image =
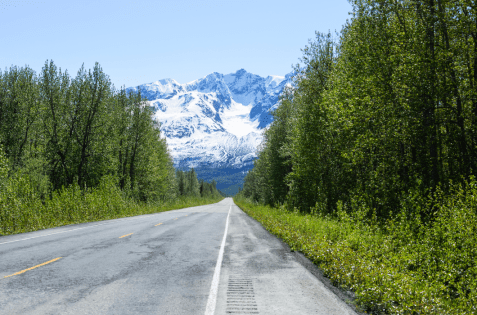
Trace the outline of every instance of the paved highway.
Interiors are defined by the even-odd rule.
[[[74,225],[16,235],[0,237],[0,314],[253,314],[357,314],[306,268],[298,256],[290,251],[282,242],[270,234],[258,223],[245,214],[228,198],[216,204],[128,218]]]

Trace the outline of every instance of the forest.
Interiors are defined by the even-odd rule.
[[[477,308],[477,132],[477,3],[473,0],[350,0],[353,7],[350,18],[339,33],[318,33],[302,51],[302,57],[294,69],[293,83],[282,93],[280,105],[273,113],[274,121],[266,131],[253,169],[246,176],[243,189],[235,199],[242,208],[320,266],[335,284],[356,294],[357,303],[362,310],[376,314],[477,314]]]
[[[38,76],[31,68],[13,66],[0,72],[0,235],[24,232],[60,225],[148,213],[214,202],[222,198],[215,186],[215,182],[208,183],[198,179],[194,170],[176,172],[165,138],[161,136],[158,122],[153,117],[154,113],[139,93],[127,92],[124,88],[116,89],[97,62],[93,70],[86,70],[83,65],[74,77],[57,67],[53,61],[47,61]]]

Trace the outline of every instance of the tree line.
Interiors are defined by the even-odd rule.
[[[178,194],[181,196],[206,197],[210,197],[217,194],[216,183],[214,179],[210,184],[202,179],[197,180],[197,174],[193,168],[188,171],[177,170],[176,174],[177,178],[178,190]]]
[[[186,194],[184,189],[179,191],[184,174],[193,185],[191,195],[199,197],[203,195],[220,196],[213,183],[198,182],[195,172],[184,173],[178,172],[177,177],[165,139],[160,134],[159,124],[154,118],[154,113],[140,93],[128,92],[122,86],[118,91],[97,62],[91,71],[81,67],[74,78],[57,66],[51,61],[47,61],[38,75],[30,68],[13,66],[0,73],[0,156],[3,164],[0,188],[4,190],[9,181],[22,177],[30,187],[29,192],[42,200],[50,198],[54,192],[74,185],[84,192],[99,187],[106,176],[126,196],[138,202],[163,202]]]
[[[274,121],[266,131],[254,169],[247,174],[241,195],[268,204],[287,204],[288,208],[329,214],[335,213],[340,206],[349,211],[365,208],[383,221],[392,217],[408,201],[424,200],[438,191],[449,192],[453,184],[463,183],[473,179],[477,172],[477,7],[476,1],[418,0],[352,0],[353,14],[338,35],[318,33],[302,51],[301,64],[296,65],[292,84],[282,93],[280,106],[273,112]],[[417,207],[414,212],[427,222],[432,221],[435,214],[433,203]]]

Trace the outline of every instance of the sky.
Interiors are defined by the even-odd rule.
[[[351,6],[347,0],[194,0],[93,0],[40,0],[0,0],[0,69],[27,65],[39,73],[47,60],[53,60],[56,66],[66,69],[73,78],[82,65],[91,70],[97,61],[116,87],[124,86],[128,87],[156,81],[160,79],[171,78],[181,83],[186,83],[203,77],[214,72],[226,74],[242,69],[261,76],[276,75],[283,76],[292,71],[292,66],[300,61],[301,51],[315,36],[315,32],[339,31],[350,16]]]

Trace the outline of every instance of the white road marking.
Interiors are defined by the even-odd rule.
[[[52,235],[64,233],[87,228],[104,225],[108,223],[103,223],[105,224],[100,224],[86,227],[80,228],[64,231],[48,234],[44,235],[36,236],[28,238],[17,240],[1,243],[0,244],[1,245],[16,242],[28,240],[36,238],[49,236]]]
[[[93,227],[116,223],[116,222],[125,220],[144,219],[143,215],[139,218],[133,217],[132,218],[114,219],[112,219],[117,221],[113,222],[110,222],[94,225],[89,226],[80,228],[72,229],[70,230],[53,233],[48,234],[44,235],[35,236],[33,237],[16,240],[0,243],[0,245],[7,244],[15,242],[23,241],[37,238],[42,237],[50,236],[52,235],[64,233]],[[153,214],[147,215],[147,217],[161,214],[163,213],[156,213],[158,214]],[[37,231],[32,231],[35,232]]]
[[[214,315],[216,306],[217,297],[219,281],[220,273],[223,257],[228,227],[230,211],[231,211],[231,205],[227,216],[225,230],[218,258],[213,277],[210,291],[208,299],[206,308],[205,315]]]

